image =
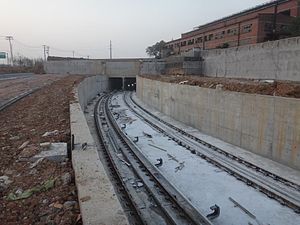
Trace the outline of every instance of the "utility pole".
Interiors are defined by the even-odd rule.
[[[50,51],[50,47],[48,46],[46,46],[46,51],[47,59],[49,57]]]
[[[75,56],[75,51],[72,51],[73,55],[73,59]]]
[[[112,59],[112,41],[110,39],[110,59]]]
[[[274,9],[273,22],[273,35],[272,39],[275,40],[277,39],[277,22],[278,6],[278,2],[276,2],[275,5]]]
[[[46,55],[46,47],[48,46],[44,45],[43,44],[44,56],[44,61],[46,61],[47,60]]]
[[[9,42],[10,48],[11,60],[11,64],[13,67],[13,62],[14,64],[13,59],[13,54],[12,43],[13,37],[11,36],[6,36],[6,40],[10,41]]]
[[[7,61],[7,65],[9,65],[9,58],[8,53],[6,53]]]
[[[47,61],[47,57],[49,56],[49,51],[50,47],[46,45],[43,45],[44,53],[44,61]]]

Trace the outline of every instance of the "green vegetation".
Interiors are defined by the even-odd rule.
[[[155,44],[151,46],[147,47],[146,52],[150,57],[154,56],[156,58],[161,58],[162,52],[162,51],[166,45],[166,41],[165,43],[162,39],[162,41],[158,42]]]
[[[229,48],[229,44],[228,43],[224,43],[222,44],[217,46],[216,48],[221,49]]]

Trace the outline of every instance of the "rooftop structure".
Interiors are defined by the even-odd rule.
[[[197,27],[193,30],[182,34],[181,38],[167,42],[167,48],[172,56],[196,48],[204,50],[204,49],[208,49],[232,47],[263,42],[288,37],[288,27],[294,17],[300,16],[300,2],[297,0],[279,0],[266,3],[220,19]]]

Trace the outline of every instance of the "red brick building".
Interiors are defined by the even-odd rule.
[[[192,31],[185,33],[183,33],[179,39],[173,40],[167,43],[167,48],[170,54],[180,54],[181,52],[188,51],[194,48],[203,49],[210,49],[226,47],[232,47],[262,42],[287,37],[287,28],[293,18],[300,16],[300,0],[278,0],[267,3],[221,19],[212,22],[198,27]]]

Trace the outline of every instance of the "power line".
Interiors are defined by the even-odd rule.
[[[2,37],[6,38],[6,40],[9,40],[11,48],[11,53],[12,51],[12,40],[17,44],[30,49],[38,49],[42,48],[43,49],[44,59],[47,58],[47,54],[49,57],[49,49],[50,47],[46,45],[35,46],[26,44],[20,41],[13,38],[12,37],[13,36],[4,36],[0,35],[0,39]],[[85,57],[89,58],[89,54],[83,54],[75,50],[70,50],[62,49],[54,47],[51,46],[51,50],[52,49],[55,51],[61,52],[68,53],[72,54],[73,57],[75,57],[75,55],[85,58]],[[102,52],[103,54],[104,49],[100,50],[101,49],[81,49],[86,52],[88,51],[91,52],[95,52],[95,51],[99,53]],[[110,40],[110,58],[112,58],[112,43]],[[7,37],[11,37],[11,39],[7,39]]]
[[[22,42],[15,39],[14,40],[15,42],[24,46],[24,47],[31,48],[37,48],[35,49],[42,47],[40,46],[33,46],[25,44]]]

